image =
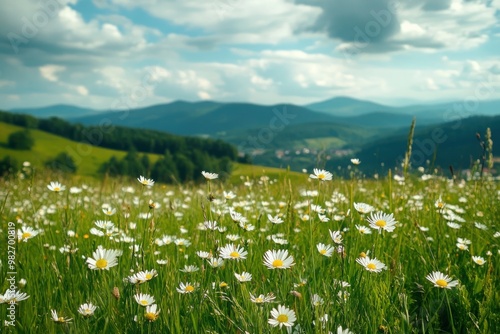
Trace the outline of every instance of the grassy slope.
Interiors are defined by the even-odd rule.
[[[76,142],[38,130],[30,130],[35,140],[35,145],[32,150],[28,151],[13,150],[6,147],[8,136],[13,132],[23,129],[20,127],[0,122],[0,159],[7,155],[15,158],[18,162],[29,161],[35,166],[41,166],[47,160],[64,151],[72,155],[78,165],[78,174],[89,176],[96,176],[99,166],[113,156],[120,158],[124,156],[127,152],[97,147],[93,147]],[[232,181],[238,182],[241,176],[248,176],[252,177],[266,175],[272,178],[280,179],[286,175],[293,179],[299,179],[303,177],[300,173],[290,172],[283,169],[251,165],[235,164],[234,172],[231,177]],[[160,156],[156,154],[149,154],[150,161],[155,162]]]
[[[119,158],[124,156],[126,152],[86,145],[82,143],[76,142],[45,132],[37,130],[30,130],[35,140],[35,146],[29,151],[12,150],[6,147],[8,136],[12,133],[23,129],[17,126],[0,122],[0,159],[7,155],[14,157],[18,162],[29,161],[35,166],[41,166],[47,160],[62,152],[68,152],[73,158],[78,167],[78,173],[84,175],[97,175],[98,168],[104,162],[110,159],[113,155]],[[153,154],[149,154],[150,161],[155,162],[159,157],[159,155]]]
[[[286,177],[292,181],[297,182],[299,181],[304,182],[308,176],[300,173],[278,168],[264,166],[252,165],[239,164],[235,164],[230,180],[231,183],[238,183],[245,179],[246,181],[247,177],[253,179],[260,176],[266,176],[271,179],[275,179],[282,180]]]

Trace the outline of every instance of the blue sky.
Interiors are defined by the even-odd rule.
[[[287,103],[306,104],[338,96],[346,96],[394,105],[478,99],[500,99],[500,0],[182,0],[41,0],[16,0],[2,6],[0,14],[0,109],[42,106],[62,103],[105,110],[145,106],[179,100],[243,101],[261,104]]]

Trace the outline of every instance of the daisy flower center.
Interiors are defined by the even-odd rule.
[[[439,279],[435,282],[438,286],[443,287],[447,287],[448,285],[448,283],[443,279]]]
[[[277,321],[281,323],[284,323],[288,321],[288,316],[284,314],[280,314],[277,318]]]
[[[146,319],[151,321],[156,319],[156,314],[151,312],[149,312],[145,314],[145,317]]]
[[[366,267],[371,270],[375,270],[376,269],[376,265],[373,263],[368,263]]]
[[[232,258],[239,258],[240,256],[240,254],[238,252],[234,251],[229,254]]]
[[[148,301],[146,300],[142,300],[139,302],[143,305],[147,305],[148,303]]]
[[[477,262],[475,263],[479,264],[483,264],[484,263],[483,260],[479,259],[475,261]]]
[[[322,174],[318,174],[317,178],[321,180],[325,178],[325,174],[321,173]]]
[[[324,255],[325,253],[326,255],[326,251],[327,250],[324,249],[320,250],[320,254]]]
[[[387,224],[385,220],[377,220],[375,223],[375,225],[382,228],[386,226]]]
[[[145,277],[148,281],[149,280],[152,278],[152,275],[150,274],[146,274]]]
[[[257,303],[263,303],[264,301],[262,298],[258,297],[255,299],[256,304]]]
[[[283,261],[279,259],[277,259],[272,262],[272,266],[276,268],[278,267],[282,267],[283,265]]]
[[[54,191],[60,191],[60,188],[58,187],[54,187]]]
[[[22,235],[22,239],[26,239],[31,237],[32,235],[32,234],[28,232],[24,232]]]
[[[193,286],[189,285],[187,287],[186,285],[185,291],[190,292],[194,291],[195,288]]]
[[[107,260],[103,259],[100,259],[96,261],[96,267],[100,269],[106,268],[108,264]]]

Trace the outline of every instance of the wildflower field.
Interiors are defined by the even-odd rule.
[[[285,173],[276,178],[265,176],[243,177],[238,182],[220,181],[214,173],[204,173],[205,183],[196,185],[164,186],[139,175],[137,180],[84,180],[36,171],[26,167],[21,175],[0,181],[1,252],[0,291],[1,333],[500,333],[500,265],[499,189],[497,181],[487,176],[474,180],[451,179],[441,176],[420,173],[404,177],[390,174],[378,179],[366,179],[355,173],[348,179],[333,177],[328,171],[316,170],[302,178],[291,178]]]

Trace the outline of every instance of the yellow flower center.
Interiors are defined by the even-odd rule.
[[[475,263],[482,265],[484,263],[483,260],[479,259],[475,261],[477,262]]]
[[[281,323],[284,323],[288,321],[288,316],[284,314],[280,314],[277,318],[277,321]]]
[[[185,291],[187,292],[191,292],[195,290],[195,288],[193,286],[189,285],[185,287]]]
[[[277,259],[273,261],[272,266],[276,268],[284,266],[283,265],[283,261],[279,259]]]
[[[230,253],[230,256],[233,258],[239,258],[240,256],[240,254],[238,252],[234,251]]]
[[[263,298],[259,297],[258,296],[255,300],[256,303],[263,303],[264,302]]]
[[[145,312],[145,318],[150,321],[152,321],[156,320],[157,316],[156,314],[151,312],[147,312],[146,314]]]
[[[27,239],[31,237],[32,235],[32,234],[28,232],[24,232],[22,235],[22,239]]]
[[[373,263],[369,263],[367,266],[367,268],[371,270],[375,270],[376,269],[376,265]]]
[[[146,300],[142,300],[140,301],[141,305],[148,305],[148,301]]]
[[[107,260],[103,259],[100,259],[96,261],[96,267],[100,269],[106,268],[108,264]]]
[[[382,228],[386,226],[386,224],[387,224],[385,220],[377,220],[375,223],[375,225]]]
[[[58,320],[58,322],[65,322],[64,318],[63,317],[59,317]]]
[[[438,286],[443,287],[443,288],[448,286],[448,284],[445,280],[441,279],[437,279],[439,280],[435,280],[437,281],[435,282]]]
[[[439,208],[443,208],[444,207],[444,203],[440,202],[438,203],[437,204],[438,209]]]
[[[321,180],[325,179],[326,175],[325,177],[325,174],[321,173],[322,174],[318,174],[317,178]]]
[[[326,255],[326,251],[327,250],[324,249],[320,250],[320,254],[324,255],[325,253]]]
[[[228,286],[228,284],[224,282],[221,282],[219,285],[220,288],[223,288]]]
[[[56,192],[60,191],[60,188],[58,187],[54,187],[54,191]],[[61,319],[61,318],[60,317],[60,319]]]
[[[147,273],[145,276],[146,279],[149,280],[153,277],[152,276],[151,274]]]

